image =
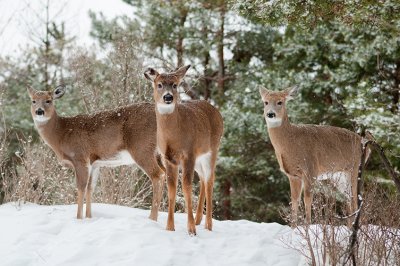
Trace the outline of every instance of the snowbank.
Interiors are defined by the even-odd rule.
[[[76,205],[58,206],[41,206],[33,204],[26,204],[19,207],[15,204],[0,205],[0,265],[171,265],[178,266],[213,265],[217,266],[226,265],[285,265],[298,265],[301,258],[297,252],[286,247],[281,240],[283,235],[290,234],[291,230],[288,226],[284,226],[274,223],[269,224],[244,221],[214,221],[213,232],[206,231],[203,224],[197,227],[197,237],[190,237],[186,231],[186,214],[175,214],[176,232],[165,231],[167,213],[160,213],[159,221],[155,222],[148,219],[149,211],[113,205],[96,204],[92,207],[94,218],[81,220],[75,219]]]

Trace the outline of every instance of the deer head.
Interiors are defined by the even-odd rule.
[[[157,108],[158,112],[161,114],[171,114],[174,110],[177,102],[179,98],[178,88],[181,82],[187,71],[190,67],[190,65],[182,67],[173,72],[159,74],[156,70],[152,68],[148,68],[144,73],[146,78],[153,83],[154,94],[154,98]]]
[[[286,89],[282,91],[271,91],[263,87],[259,87],[259,91],[262,99],[264,103],[264,114],[265,118],[268,128],[273,128],[281,126],[283,119],[287,116],[286,109],[286,102],[291,99],[292,99],[297,95],[298,91],[298,86],[294,86]]]
[[[57,87],[53,92],[45,91],[38,91],[32,88],[33,87],[28,87],[27,90],[32,101],[31,108],[31,113],[34,121],[41,124],[45,123],[53,117],[55,113],[55,107],[53,101],[56,99],[61,98],[64,94],[66,90],[62,87]]]

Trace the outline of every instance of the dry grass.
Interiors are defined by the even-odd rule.
[[[351,262],[347,260],[348,256],[348,245],[351,232],[347,225],[347,219],[342,219],[342,213],[346,213],[345,204],[340,203],[337,199],[337,195],[334,191],[319,187],[314,195],[313,208],[313,224],[303,224],[293,229],[293,232],[296,236],[297,240],[284,240],[284,243],[289,247],[296,250],[306,258],[308,264],[313,265],[346,265]],[[383,189],[376,184],[370,184],[364,193],[364,204],[361,215],[361,227],[358,236],[358,244],[356,260],[357,265],[400,265],[400,211],[400,199],[398,195],[391,195],[387,190]]]
[[[16,154],[20,161],[16,169],[9,178],[4,179],[5,202],[31,202],[39,204],[51,205],[58,204],[71,204],[76,202],[77,192],[75,181],[75,175],[73,170],[61,166],[58,161],[52,150],[43,143],[33,143],[29,140],[20,140],[20,150]],[[93,197],[94,201],[98,202],[116,204],[134,207],[150,208],[152,191],[150,179],[137,168],[133,166],[129,167],[123,167],[102,169]]]

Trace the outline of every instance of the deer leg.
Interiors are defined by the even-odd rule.
[[[165,179],[165,174],[160,171],[157,173],[152,175],[151,179],[152,183],[153,193],[152,203],[150,216],[148,217],[152,220],[157,221],[159,208],[162,198],[164,181]]]
[[[152,202],[150,214],[148,218],[157,222],[158,216],[158,212],[162,198],[163,191],[165,178],[166,174],[166,170],[163,165],[163,169],[160,168],[160,164],[162,165],[162,162],[158,162],[159,158],[157,156],[153,156],[151,161],[147,156],[139,156],[135,155],[135,150],[130,151],[131,155],[139,166],[143,169],[146,174],[150,179],[152,183]]]
[[[206,218],[205,229],[212,231],[212,220],[213,202],[212,203],[213,195],[213,189],[215,176],[214,172],[212,172],[210,177],[209,178],[206,182],[206,192],[205,190],[206,198]]]
[[[166,171],[167,176],[168,194],[168,214],[167,225],[166,230],[173,231],[175,231],[174,224],[174,215],[176,199],[177,184],[178,178],[178,167],[171,164],[171,163],[167,162]]]
[[[349,186],[351,186],[347,190],[348,196],[347,194],[348,200],[348,204],[347,202],[348,208],[348,215],[352,215],[358,208],[358,204],[357,185],[357,172],[353,173],[351,173],[351,177],[350,175],[351,180],[349,180]],[[349,217],[347,220],[347,226],[351,229],[353,217]]]
[[[99,168],[97,167],[93,167],[90,172],[90,176],[87,184],[86,197],[86,218],[92,218],[91,208],[91,204],[92,200],[91,201],[92,195],[98,178],[99,172]]]
[[[292,226],[296,226],[297,225],[298,213],[298,209],[302,188],[302,181],[299,177],[293,176],[289,176],[290,187],[291,197],[291,220]]]
[[[87,166],[81,165],[76,165],[75,168],[77,184],[78,192],[78,197],[77,202],[78,206],[77,215],[77,219],[82,219],[83,209],[83,204],[87,186],[89,178],[89,170]]]
[[[311,224],[311,214],[312,200],[312,196],[311,185],[309,182],[305,182],[304,185],[304,202],[306,214],[306,222],[309,224]]]
[[[351,210],[350,208],[351,214],[355,212],[358,208],[359,207],[358,204],[357,179],[357,172],[356,174],[352,176],[351,185]]]
[[[200,224],[202,220],[204,207],[205,197],[205,183],[202,176],[201,178],[200,176],[200,192],[198,202],[195,219],[195,224],[198,225]]]
[[[192,188],[194,169],[194,162],[195,162],[193,158],[188,158],[183,161],[183,166],[182,185],[184,197],[185,198],[186,210],[188,217],[188,221],[187,226],[189,235],[196,235],[196,231],[193,213],[192,200]]]

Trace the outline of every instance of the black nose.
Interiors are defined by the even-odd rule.
[[[171,94],[167,94],[163,96],[163,98],[164,102],[168,104],[172,103],[173,99],[173,96]]]
[[[38,110],[37,109],[35,113],[37,114],[35,115],[44,115],[44,110],[40,109],[39,109]]]
[[[267,117],[269,118],[273,118],[277,115],[275,113],[271,112],[269,113],[267,113]]]

